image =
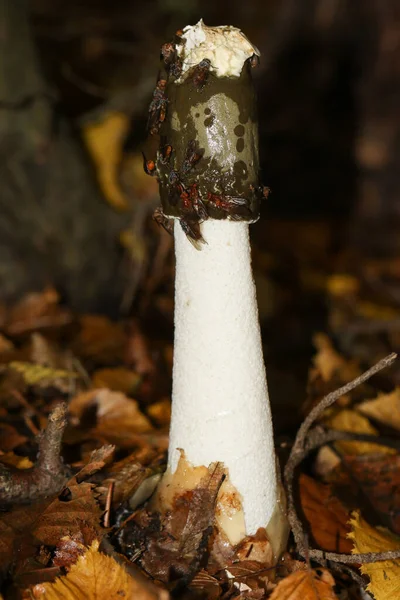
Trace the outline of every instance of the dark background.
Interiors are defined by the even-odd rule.
[[[11,304],[27,292],[51,284],[61,292],[63,301],[77,311],[103,312],[115,317],[136,316],[150,336],[172,337],[173,253],[171,244],[152,222],[151,215],[158,202],[156,189],[137,170],[146,136],[147,109],[157,75],[160,46],[179,28],[203,18],[207,25],[231,24],[241,28],[262,53],[261,66],[255,74],[259,102],[262,179],[272,190],[259,222],[252,227],[255,272],[267,359],[272,365],[271,385],[277,388],[284,403],[303,386],[315,331],[331,328],[329,282],[334,273],[351,274],[371,286],[376,297],[396,310],[400,297],[396,268],[372,285],[363,268],[366,260],[395,260],[398,254],[400,143],[400,4],[395,0],[265,0],[210,2],[191,0],[138,1],[128,0],[0,0],[0,172],[0,302]],[[112,204],[99,178],[99,167],[84,140],[89,127],[106,122],[110,114],[121,115],[128,121],[116,144],[112,141],[115,130],[111,129],[102,150],[114,163],[113,180],[128,204],[124,211]]]

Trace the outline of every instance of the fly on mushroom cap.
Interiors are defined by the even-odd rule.
[[[197,25],[185,28],[175,47],[175,51],[168,46],[168,57],[175,56],[180,61],[179,78],[171,76],[171,62],[165,92],[168,104],[166,115],[160,126],[160,133],[163,143],[157,157],[157,173],[159,178],[162,207],[165,216],[179,218],[185,231],[193,228],[198,232],[193,241],[202,241],[199,224],[208,219],[244,221],[252,222],[258,219],[262,194],[258,179],[259,164],[256,102],[251,73],[254,57],[260,54],[239,29],[232,27],[206,27],[201,20]],[[166,162],[162,147],[166,144],[172,148],[170,159]],[[188,155],[196,156],[196,160],[188,163]]]

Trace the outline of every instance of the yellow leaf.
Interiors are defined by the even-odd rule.
[[[398,386],[392,393],[378,395],[378,397],[372,400],[366,401],[358,405],[357,409],[361,412],[369,417],[371,417],[384,424],[397,429],[400,430],[400,388]]]
[[[12,452],[8,452],[0,455],[0,463],[6,465],[13,466],[17,468],[22,470],[31,468],[34,466],[31,460],[27,457],[18,456]]]
[[[101,122],[91,123],[85,125],[83,129],[83,137],[97,169],[97,177],[103,193],[106,199],[111,206],[117,210],[127,211],[130,207],[128,201],[119,184],[119,173],[120,167],[123,157],[123,144],[129,128],[129,119],[127,115],[117,112],[107,113]]]
[[[327,280],[326,288],[328,292],[331,296],[340,297],[357,294],[359,290],[360,284],[358,280],[354,276],[347,274],[335,274],[330,276]]]
[[[334,579],[327,570],[319,569],[319,574],[314,570],[302,570],[293,573],[279,582],[269,599],[271,600],[337,600],[337,597],[333,590],[335,583]]]
[[[354,546],[353,553],[383,552],[393,550],[400,550],[400,537],[396,536],[384,528],[376,528],[371,526],[362,518],[358,512],[354,512],[350,523],[353,531],[348,535],[354,541]],[[367,590],[373,594],[376,600],[398,600],[400,596],[400,559],[395,560],[381,561],[374,563],[368,563],[361,566],[361,572],[369,576],[370,580]]]
[[[67,575],[57,579],[54,583],[37,584],[33,589],[34,598],[46,600],[118,600],[122,598],[140,600],[156,600],[157,598],[167,600],[168,594],[156,588],[149,582],[143,579],[135,579],[129,575],[127,571],[111,557],[98,552],[99,542],[95,540],[88,551],[84,555],[80,556]]]
[[[49,385],[53,381],[59,379],[73,379],[79,376],[74,372],[61,369],[54,369],[49,367],[45,367],[41,365],[28,362],[16,361],[9,362],[9,367],[17,371],[23,376],[24,380],[27,385],[35,385],[46,381]]]
[[[325,423],[334,430],[356,433],[373,435],[377,435],[377,431],[365,417],[353,410],[348,409],[344,409],[335,415],[326,419]],[[353,442],[341,441],[334,444],[344,454],[357,455],[385,453],[391,454],[395,451],[383,446],[367,442],[355,441]]]

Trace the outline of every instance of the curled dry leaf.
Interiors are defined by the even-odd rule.
[[[383,528],[375,528],[370,525],[362,518],[358,512],[352,514],[351,524],[352,532],[349,534],[354,543],[353,553],[383,552],[400,549],[400,537],[396,536]],[[398,600],[400,596],[400,559],[363,564],[360,569],[362,573],[369,576],[370,580],[367,590],[373,594],[376,600]]]
[[[168,600],[168,593],[160,590],[148,581],[141,579],[135,579],[119,564],[113,558],[98,552],[99,543],[95,540],[90,548],[84,555],[80,556],[67,575],[57,579],[54,583],[40,584],[33,587],[33,595],[36,600],[118,600],[122,598],[140,600]]]
[[[348,409],[343,409],[332,417],[328,417],[324,421],[326,425],[335,430],[362,434],[377,435],[378,431],[372,426],[368,419],[354,410]],[[367,442],[357,441],[341,441],[334,444],[339,449],[342,454],[355,455],[380,454],[393,454],[394,450],[383,446]]]
[[[317,570],[298,571],[293,573],[278,583],[269,600],[339,600],[333,590],[335,582],[331,574],[326,569],[319,569]]]
[[[75,418],[75,424],[84,420],[85,416],[95,409],[95,421],[91,432],[93,435],[122,447],[131,447],[133,443],[132,435],[151,431],[152,427],[150,422],[147,418],[139,409],[136,401],[119,392],[113,392],[105,388],[93,390],[80,394],[71,400],[69,407],[71,417]]]
[[[330,486],[318,482],[303,473],[299,480],[300,500],[302,509],[311,529],[312,536],[320,548],[327,551],[346,553],[351,552],[352,542],[346,537],[350,531],[350,526],[348,525],[349,513],[337,497],[335,497]]]
[[[357,406],[358,410],[368,417],[370,417],[381,423],[387,425],[400,431],[400,388],[396,387],[391,393],[385,394],[379,394],[377,398],[362,403]]]

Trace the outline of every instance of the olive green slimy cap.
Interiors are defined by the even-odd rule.
[[[160,193],[164,214],[168,216],[202,221],[208,218],[238,220],[251,222],[258,219],[261,194],[259,185],[258,130],[255,93],[251,73],[251,66],[258,51],[238,29],[229,27],[208,28],[201,22],[194,27],[185,29],[182,37],[175,46],[175,59],[177,68],[171,69],[169,64],[166,89],[167,107],[166,115],[160,129],[161,141],[157,159],[157,172],[160,183]]]

